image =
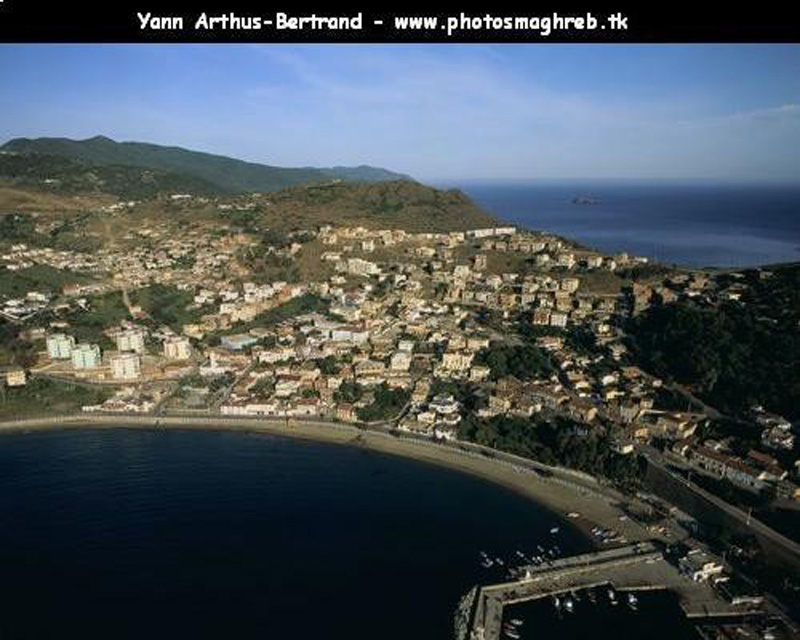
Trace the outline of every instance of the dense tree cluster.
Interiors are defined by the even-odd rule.
[[[15,241],[23,241],[32,239],[36,235],[34,219],[29,214],[23,213],[12,213],[0,216],[0,238]]]
[[[460,438],[511,453],[537,460],[546,464],[561,465],[608,478],[621,483],[633,482],[639,475],[640,470],[637,458],[632,455],[622,455],[615,452],[609,437],[601,431],[563,417],[556,417],[550,420],[534,421],[525,418],[497,416],[484,421],[469,415],[460,425]]]
[[[491,380],[497,380],[510,375],[520,380],[526,380],[549,377],[555,370],[546,352],[531,344],[513,345],[505,345],[493,342],[488,348],[482,350],[477,354],[476,362],[489,367]]]
[[[256,327],[262,327],[271,326],[300,315],[317,312],[324,314],[328,312],[330,303],[315,294],[307,293],[289,300],[280,305],[263,312],[255,317],[251,322],[239,323],[232,329],[230,333],[241,333]]]
[[[728,302],[715,307],[704,308],[686,303],[653,306],[633,320],[628,329],[632,339],[633,352],[642,366],[656,375],[688,386],[706,402],[731,415],[740,415],[753,405],[759,404],[791,419],[800,418],[800,377],[797,373],[800,358],[800,269],[793,267],[778,271],[771,279],[753,282],[743,303]]]
[[[410,398],[410,392],[403,389],[393,389],[384,383],[375,389],[373,402],[369,406],[359,409],[358,414],[359,420],[366,422],[391,419],[398,415]]]
[[[363,387],[355,381],[349,380],[344,380],[334,394],[334,399],[336,403],[342,403],[353,404],[360,400],[364,393]]]
[[[191,292],[179,290],[175,287],[159,283],[155,283],[149,286],[132,292],[131,299],[133,303],[142,307],[157,325],[167,325],[180,332],[184,324],[190,324],[199,320],[202,313],[197,309],[190,309],[194,298]]]
[[[18,327],[0,318],[0,364],[7,364],[12,363],[20,366],[27,367],[31,366],[35,361],[36,357],[34,345],[20,336]]]

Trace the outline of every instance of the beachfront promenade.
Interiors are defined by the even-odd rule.
[[[519,569],[519,580],[480,587],[476,595],[474,612],[467,637],[473,640],[497,640],[501,638],[504,607],[540,598],[606,585],[625,591],[667,589],[679,595],[681,606],[688,617],[710,617],[742,614],[740,610],[719,598],[708,584],[694,581],[679,572],[677,568],[666,561],[658,549],[651,542],[640,542],[628,546],[554,560],[545,564],[525,566]]]
[[[286,436],[357,443],[361,439],[366,444],[374,443],[376,439],[458,455],[505,468],[519,474],[532,475],[544,482],[555,484],[604,501],[610,504],[616,504],[624,500],[624,496],[614,489],[599,483],[593,476],[575,470],[547,465],[515,455],[464,441],[439,441],[420,435],[395,429],[391,422],[360,425],[330,420],[315,419],[251,417],[212,415],[205,413],[195,413],[159,415],[126,413],[82,413],[75,414],[7,421],[0,422],[0,432],[77,427],[121,427],[253,430]]]

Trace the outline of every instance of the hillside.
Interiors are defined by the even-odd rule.
[[[109,194],[125,199],[139,199],[153,197],[161,193],[179,193],[186,192],[202,195],[226,193],[220,187],[202,178],[168,171],[141,168],[131,166],[94,164],[56,155],[0,153],[0,179],[6,187],[25,188],[44,193],[69,195],[76,194]]]
[[[222,220],[236,228],[251,233],[272,229],[286,232],[325,225],[425,231],[451,231],[497,225],[498,220],[475,204],[459,190],[440,190],[409,180],[366,182],[339,180],[286,187],[274,192],[245,194],[224,190],[214,183],[194,175],[125,165],[106,165],[54,155],[0,151],[0,215],[16,211],[52,215],[93,212],[120,199],[139,202],[129,213],[116,215],[114,224],[139,226],[141,220],[162,221],[167,219],[187,223],[202,221],[213,224]],[[375,178],[389,175],[378,169],[360,166],[356,171],[365,171]],[[169,196],[179,193],[207,197],[174,199]],[[106,219],[97,231],[107,234],[110,222]]]
[[[335,226],[364,226],[368,228],[394,228],[417,232],[426,231],[450,231],[492,226],[498,223],[497,219],[479,207],[459,190],[440,190],[408,180],[369,184],[340,183],[317,186],[288,188],[269,196],[270,205],[265,208],[266,223],[273,228],[302,229],[328,224]]]
[[[370,182],[403,179],[408,177],[386,170],[368,166],[323,168],[285,168],[247,162],[229,157],[194,151],[176,147],[137,142],[117,142],[101,135],[81,141],[62,138],[15,138],[1,147],[2,151],[24,154],[35,153],[68,158],[102,166],[109,165],[139,167],[191,176],[214,184],[222,190],[234,192],[273,191],[292,185],[321,183],[336,179],[364,182]]]

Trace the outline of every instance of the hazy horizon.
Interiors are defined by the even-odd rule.
[[[373,165],[408,174],[422,182],[561,180],[689,181],[800,184],[800,47],[792,45],[441,45],[437,46],[317,45],[295,46],[271,45],[2,45],[0,51],[4,80],[0,95],[0,138],[66,137],[80,140],[102,134],[118,141],[139,141],[187,148],[275,166]]]

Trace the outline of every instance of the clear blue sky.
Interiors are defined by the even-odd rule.
[[[306,46],[242,45],[0,46],[0,138],[48,136],[83,138],[101,134],[117,139],[171,144],[282,166],[373,164],[409,173],[422,180],[481,178],[684,178],[800,182],[800,46],[729,45],[699,46],[574,45]]]

